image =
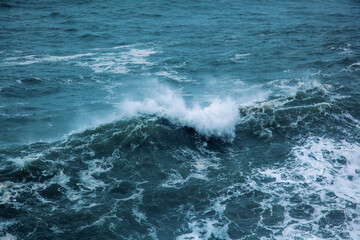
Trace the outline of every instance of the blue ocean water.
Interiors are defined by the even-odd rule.
[[[0,237],[7,239],[178,239],[360,239],[360,2],[355,0],[255,1],[229,1],[225,0],[203,1],[127,1],[106,1],[2,0],[0,4]]]

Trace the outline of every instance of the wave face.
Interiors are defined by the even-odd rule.
[[[0,4],[1,35],[0,40],[0,239],[174,239],[180,240],[275,239],[360,239],[360,109],[359,98],[360,58],[359,25],[360,5],[355,1],[332,1],[326,4],[315,1],[247,2],[224,1],[220,2],[178,1],[167,2],[114,1],[92,2],[56,1],[38,2],[30,0]]]

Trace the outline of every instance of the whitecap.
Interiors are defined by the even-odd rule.
[[[184,99],[169,89],[163,88],[160,94],[152,98],[148,98],[142,101],[127,100],[118,105],[124,116],[135,116],[140,114],[157,115],[168,119],[172,122],[181,126],[185,126],[193,128],[198,132],[208,137],[212,136],[233,139],[235,136],[235,127],[240,119],[237,103],[229,98],[222,99],[216,98],[212,99],[209,104],[203,105],[195,102],[189,108],[185,103]]]

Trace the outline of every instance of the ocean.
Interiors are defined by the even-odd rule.
[[[77,239],[216,240],[239,239],[245,240],[284,239],[360,239],[360,2],[355,0],[304,1],[246,0],[182,1],[90,0],[0,0],[0,239]]]

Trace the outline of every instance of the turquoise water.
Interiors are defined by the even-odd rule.
[[[334,1],[313,1],[0,1],[0,236],[9,239],[300,239],[360,239],[360,100],[360,3],[356,1]]]

